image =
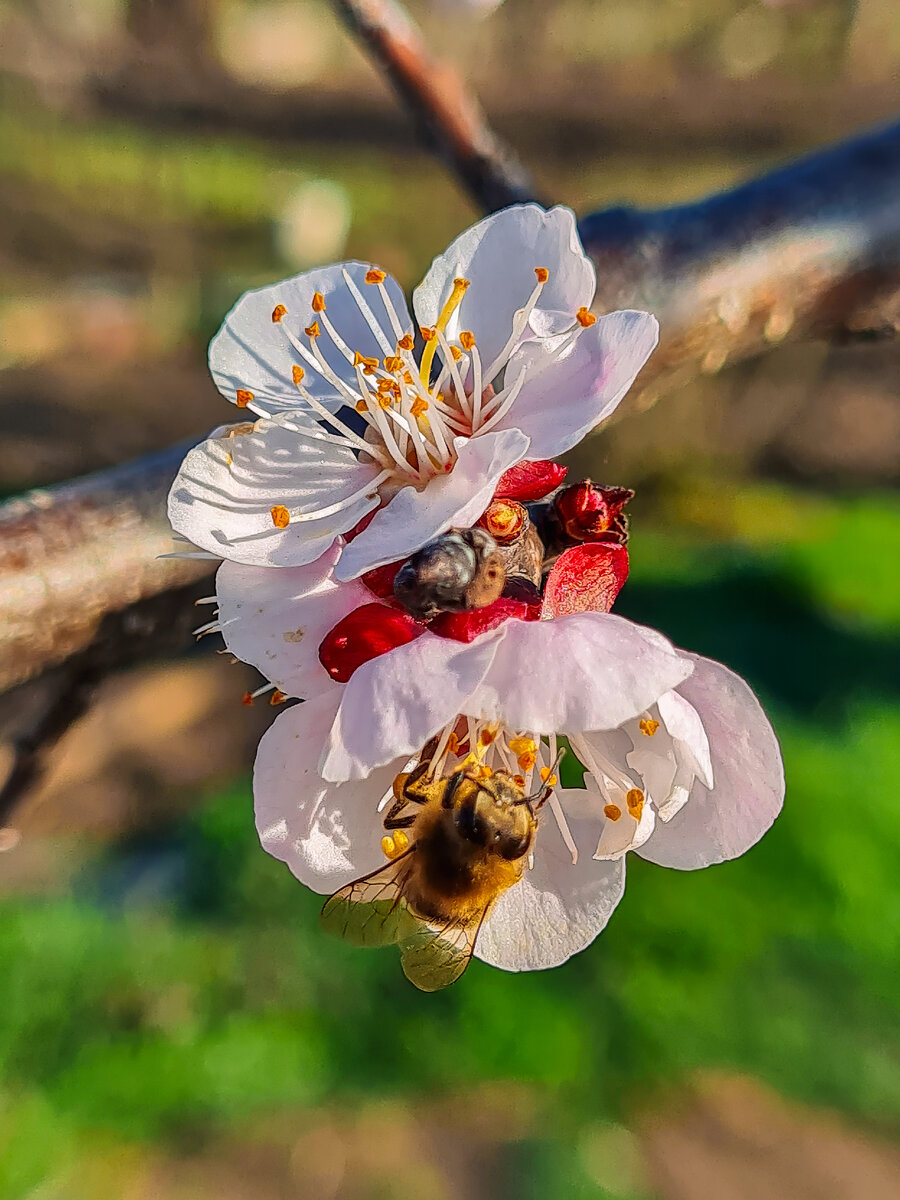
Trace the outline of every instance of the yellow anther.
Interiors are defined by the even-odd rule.
[[[420,417],[423,413],[427,411],[429,406],[427,401],[418,396],[413,402],[410,409],[411,413],[414,418]]]
[[[494,771],[488,766],[483,764],[479,766],[478,771],[479,777],[483,779],[492,777]]]
[[[596,316],[589,311],[584,305],[576,311],[576,319],[581,326],[586,328],[592,326],[596,321]]]
[[[295,364],[292,368],[292,378],[295,385],[299,385],[305,376],[304,368]]]
[[[280,529],[286,528],[290,523],[290,515],[288,509],[282,505],[275,505],[270,510],[272,521],[275,526]]]
[[[388,409],[392,407],[392,395],[385,393],[380,393],[377,397],[378,404],[384,409]]]
[[[436,336],[436,330],[432,327],[420,326],[420,334],[426,343],[434,340]]]
[[[612,821],[618,821],[622,815],[621,809],[616,804],[607,804],[604,808],[604,813],[607,818]]]
[[[269,702],[271,706],[277,706],[284,703],[288,698],[288,696],[277,688],[272,693]]]
[[[659,727],[659,722],[651,718],[642,718],[639,722],[639,728],[642,734],[649,737],[653,737]]]
[[[413,383],[413,377],[411,373],[407,370],[403,372],[402,379],[406,384],[411,386]]]
[[[543,766],[540,770],[540,777],[547,787],[554,787],[558,784],[558,779],[556,775],[551,773],[550,769]]]
[[[393,834],[393,838],[396,854],[401,853],[409,847],[409,839],[406,833],[402,830],[398,830]]]
[[[451,354],[455,362],[456,361],[460,361],[463,356],[462,350],[454,345],[450,347]]]
[[[386,858],[393,859],[397,853],[395,846],[395,841],[393,837],[386,835],[381,839],[381,848]]]
[[[326,307],[325,298],[321,292],[316,291],[313,295],[312,300],[312,308],[314,312],[319,313],[325,311]]]
[[[470,351],[475,344],[475,339],[474,334],[470,331],[462,331],[459,335],[459,341],[461,345],[466,351]]]
[[[536,749],[536,745],[532,738],[526,737],[515,737],[508,742],[511,753],[518,754],[534,753]]]
[[[626,798],[626,803],[630,814],[637,822],[641,819],[644,803],[644,793],[639,789],[635,788],[628,791]]]
[[[427,386],[430,378],[431,369],[437,345],[436,332],[445,330],[453,314],[459,306],[466,291],[469,286],[469,281],[463,278],[456,278],[450,296],[444,305],[440,313],[435,326],[429,339],[425,329],[421,331],[426,343],[420,365],[420,378],[422,383]]]
[[[368,284],[380,284],[386,279],[386,273],[382,270],[375,268],[371,268],[366,272],[365,281]]]
[[[284,316],[287,315],[287,308],[282,304],[277,304],[273,311],[271,318],[273,323],[280,323]]]
[[[236,393],[236,405],[240,408],[245,408],[253,401],[254,397],[253,393],[246,389],[238,389]]]
[[[321,332],[318,322],[314,320],[312,324],[304,329],[305,334],[311,338],[315,338],[319,337]]]
[[[393,374],[399,372],[403,367],[403,359],[398,356],[388,356],[384,358],[384,366],[387,371]]]
[[[378,367],[378,359],[375,357],[370,357],[362,356],[363,370],[363,374],[370,375],[374,375]]]
[[[538,280],[542,285],[548,281],[550,272],[546,267],[536,267],[534,271]]]
[[[398,349],[402,349],[408,351],[413,349],[414,341],[412,334],[407,333],[400,338],[398,342]]]
[[[536,762],[536,753],[527,751],[517,755],[517,763],[520,769],[524,772],[530,771],[534,766]]]
[[[365,361],[364,357],[362,356],[360,352],[356,351],[354,352],[353,363],[353,367],[361,366]]]

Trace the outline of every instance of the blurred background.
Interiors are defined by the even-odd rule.
[[[430,1200],[515,1194],[526,1200],[886,1200],[900,1195],[900,1044],[897,993],[900,855],[900,417],[897,346],[805,344],[707,377],[640,414],[629,408],[579,451],[577,467],[601,482],[634,487],[631,579],[616,608],[741,671],[761,694],[783,742],[789,786],[785,812],[765,841],[739,862],[687,875],[631,861],[627,895],[606,932],[582,955],[550,973],[510,977],[477,963],[448,993],[425,997],[404,983],[394,952],[357,952],[319,933],[316,899],[257,846],[248,779],[255,743],[274,710],[240,700],[260,680],[203,640],[191,655],[115,676],[53,753],[47,775],[0,832],[0,1200],[288,1200]],[[417,147],[405,114],[322,0],[0,0],[0,487],[5,495],[96,469],[204,431],[228,417],[205,372],[205,344],[244,288],[344,256],[379,261],[411,289],[434,254],[478,214],[442,168]],[[549,195],[582,211],[620,202],[651,206],[699,196],[896,113],[900,28],[895,0],[512,0],[480,22],[453,6],[410,2],[437,53],[456,63]]]

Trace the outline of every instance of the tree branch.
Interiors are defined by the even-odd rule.
[[[491,131],[477,103],[452,67],[432,59],[415,24],[396,0],[333,0],[335,7],[351,32],[364,42],[385,71],[417,125],[423,141],[437,152],[480,207],[489,213],[513,204],[535,199],[535,188],[513,151]]]
[[[662,342],[628,400],[644,404],[702,372],[770,349],[773,342],[897,329],[900,286],[900,124],[822,152],[731,191],[692,204],[656,211],[608,210],[583,221],[583,237],[599,268],[598,307],[646,307],[661,316]],[[155,558],[170,548],[163,501],[187,446],[183,446],[0,506],[0,690],[86,651],[99,635],[105,614],[116,614],[124,630],[138,600],[152,632],[141,645],[156,653],[159,631],[171,633],[174,591],[211,572],[213,563]]]

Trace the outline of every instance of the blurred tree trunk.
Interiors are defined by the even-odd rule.
[[[207,67],[214,61],[214,22],[217,14],[218,0],[128,0],[126,11],[126,29],[148,58]]]

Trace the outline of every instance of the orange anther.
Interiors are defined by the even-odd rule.
[[[555,787],[558,782],[557,776],[551,773],[550,769],[546,767],[542,767],[540,770],[540,777],[547,787]]]
[[[463,356],[463,351],[458,347],[454,345],[450,347],[452,358],[458,362]]]
[[[288,509],[282,505],[274,505],[270,511],[272,520],[274,525],[280,529],[286,528],[290,523],[290,515]]]
[[[402,349],[408,351],[413,349],[414,341],[412,334],[407,333],[400,338],[398,342],[398,349]]]
[[[536,267],[534,270],[537,278],[540,283],[545,283],[548,281],[550,272],[546,267]]]
[[[576,311],[576,319],[580,325],[586,328],[592,326],[596,321],[596,316],[589,311],[584,305]]]
[[[384,368],[391,373],[398,373],[403,367],[403,359],[398,356],[389,356],[384,358]]]
[[[642,718],[639,722],[639,728],[642,734],[646,736],[653,737],[659,727],[659,722],[651,718]]]
[[[238,389],[236,393],[236,405],[240,408],[245,408],[253,401],[254,397],[253,393],[246,389]]]
[[[306,335],[312,338],[316,338],[320,336],[321,331],[317,320],[313,322],[310,326],[306,327],[304,331]]]
[[[471,284],[472,282],[462,277],[454,278],[454,289],[466,290]]]
[[[470,351],[475,344],[475,339],[474,334],[470,331],[462,331],[459,335],[459,341],[461,345],[466,351]]]
[[[417,418],[427,411],[429,406],[427,401],[418,396],[413,402],[410,409],[411,413],[414,418]]]
[[[287,313],[287,309],[284,305],[279,303],[273,310],[271,318],[273,323],[280,323],[283,318]]]
[[[322,293],[317,291],[313,293],[312,302],[312,308],[314,312],[319,313],[325,311],[326,306],[325,299]]]
[[[254,698],[252,693],[249,690],[244,692],[241,702],[243,706],[248,707],[252,706],[254,702]]]
[[[629,812],[634,819],[639,821],[642,814],[644,802],[644,793],[639,789],[635,788],[628,791],[626,798],[626,802]]]
[[[530,771],[534,766],[536,762],[536,753],[527,751],[518,755],[517,760],[517,764],[523,772]]]
[[[368,412],[368,405],[364,399],[359,399],[355,405],[356,411],[362,414]]]
[[[614,822],[619,820],[622,815],[621,809],[616,804],[607,804],[604,808],[604,813],[607,818]]]
[[[383,282],[386,277],[386,273],[382,270],[375,268],[371,268],[366,272],[365,281],[368,284],[379,284]]]
[[[496,738],[496,729],[485,727],[480,732],[478,736],[478,743],[484,746],[487,746],[493,743]]]
[[[426,343],[434,339],[436,335],[435,329],[432,327],[424,327],[420,326],[420,333]]]
[[[292,378],[295,385],[299,385],[305,376],[304,368],[295,364],[292,369]]]
[[[277,688],[272,693],[269,702],[271,706],[277,706],[285,702],[288,698],[288,696]]]
[[[513,776],[513,782],[517,784],[520,788],[524,788],[525,784],[524,776],[517,774]]]

